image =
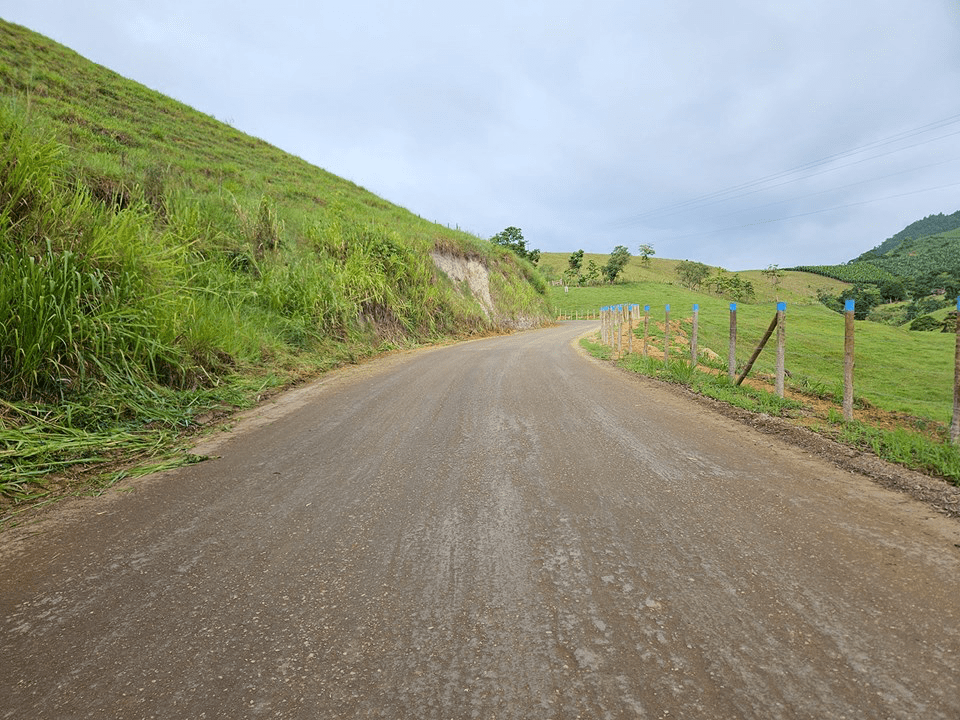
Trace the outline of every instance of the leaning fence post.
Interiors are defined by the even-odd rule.
[[[664,346],[664,364],[667,365],[669,358],[670,334],[670,304],[665,304],[665,323]]]
[[[768,341],[774,330],[777,327],[779,319],[779,313],[777,313],[748,361],[743,370],[738,377],[735,384],[740,386],[749,373],[765,345]]]
[[[854,353],[855,313],[855,300],[848,298],[845,302],[845,329],[844,352],[844,380],[843,403],[843,416],[845,421],[849,422],[853,420],[854,380],[854,373],[855,357]]]
[[[777,346],[776,369],[776,394],[783,399],[784,396],[785,356],[785,346],[786,342],[785,333],[785,319],[786,303],[780,301],[777,305]]]
[[[698,354],[698,323],[699,305],[694,303],[693,308],[693,322],[690,347],[691,353],[691,367],[695,368],[697,366]]]
[[[952,443],[956,445],[960,445],[960,297],[958,297],[957,304],[956,335],[957,335],[955,355],[954,405],[953,410],[953,415],[950,434]]]
[[[737,323],[737,312],[736,303],[730,303],[730,321],[729,325],[730,329],[729,338],[728,361],[728,377],[731,382],[735,379],[736,367],[736,359],[735,355],[736,349]]]
[[[649,320],[650,306],[645,304],[644,309],[645,313],[644,320],[643,345],[643,357],[648,358],[648,342]]]

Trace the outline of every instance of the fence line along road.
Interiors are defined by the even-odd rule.
[[[834,400],[841,408],[844,421],[856,419],[855,408],[873,405],[904,414],[903,423],[934,421],[941,423],[953,444],[960,444],[960,301],[958,297],[952,365],[949,361],[949,333],[911,333],[911,338],[921,340],[925,346],[918,350],[902,347],[902,331],[874,323],[875,331],[862,337],[859,355],[856,340],[855,301],[846,300],[841,323],[824,323],[821,312],[812,325],[809,318],[793,323],[787,333],[787,304],[779,301],[771,321],[746,363],[737,362],[738,343],[745,332],[738,326],[737,303],[729,304],[729,323],[719,322],[719,317],[701,315],[701,304],[693,304],[689,318],[671,319],[671,304],[664,304],[662,321],[651,317],[651,305],[643,305],[643,321],[640,325],[640,304],[632,303],[604,306],[596,313],[601,323],[600,340],[619,357],[634,353],[634,339],[641,339],[641,355],[668,363],[678,348],[688,355],[691,368],[703,365],[722,371],[739,385],[757,363],[768,340],[776,333],[775,361],[763,361],[761,371],[771,376],[777,396],[784,397],[787,379],[794,390]],[[728,347],[726,364],[710,346],[719,346],[725,341]],[[801,305],[794,313],[810,313]],[[701,331],[703,324],[708,328],[706,338]],[[728,329],[726,338],[722,337],[724,323]],[[589,314],[577,313],[577,320]],[[952,386],[952,411],[949,406]],[[757,308],[752,306],[755,321]]]

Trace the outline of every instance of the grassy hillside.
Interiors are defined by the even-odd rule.
[[[139,455],[146,464],[189,461],[190,457],[165,453],[180,432],[224,410],[250,402],[264,392],[341,363],[399,346],[535,324],[546,317],[545,285],[532,265],[482,239],[432,224],[344,180],[116,74],[29,30],[0,21],[0,296],[0,497],[21,498],[49,493],[50,473],[72,468],[107,468]],[[486,308],[464,283],[455,283],[437,268],[431,253],[479,261],[486,269],[494,307]]]
[[[810,304],[818,302],[818,291],[836,295],[850,285],[837,279],[806,272],[784,271],[778,287],[774,287],[760,269],[736,273],[742,278],[751,282],[755,290],[755,302],[780,300],[792,303]],[[677,265],[682,261],[650,257],[648,266],[643,264],[640,257],[630,258],[619,280],[623,283],[659,283],[681,287],[681,282],[676,272]],[[539,264],[548,280],[559,281],[564,270],[568,268],[569,253],[543,253]],[[571,289],[571,293],[558,301],[562,310],[582,310],[595,306],[594,299],[590,294]],[[592,260],[598,265],[605,264],[610,255],[598,254],[584,254],[583,266]],[[720,268],[710,268],[712,275],[716,275]],[[576,301],[579,296],[591,300]],[[619,284],[607,289],[621,289]]]

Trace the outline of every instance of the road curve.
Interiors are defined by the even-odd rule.
[[[329,376],[291,400],[289,395],[219,441],[219,458],[139,482],[133,491],[55,511],[36,525],[0,538],[0,718],[31,718],[909,718],[960,718],[960,534],[957,523],[799,450],[704,409],[649,381],[630,377],[581,356],[572,341],[591,325],[572,322],[561,327],[396,356]]]

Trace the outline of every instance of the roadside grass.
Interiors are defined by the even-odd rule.
[[[0,20],[0,297],[0,513],[65,486],[95,489],[133,463],[146,467],[191,461],[178,438],[205,425],[211,416],[254,403],[263,393],[390,349],[488,333],[548,320],[547,290],[537,270],[484,239],[432,223],[357,186],[98,65],[29,30]],[[475,297],[437,270],[429,254],[436,251],[482,261],[491,276],[490,290],[501,315],[489,318]]]
[[[946,442],[938,442],[921,433],[902,428],[891,430],[871,427],[861,422],[843,422],[842,418],[834,418],[833,426],[840,441],[862,450],[868,450],[886,460],[926,473],[938,475],[947,479],[955,485],[960,486],[960,447]]]
[[[861,421],[845,422],[839,410],[830,406],[825,412],[821,410],[814,424],[803,424],[846,445],[871,452],[888,461],[922,472],[942,477],[953,484],[960,486],[960,447],[951,444],[945,426],[917,419],[908,427],[875,427]],[[688,360],[670,360],[665,364],[662,360],[636,353],[615,360],[612,349],[593,338],[583,338],[580,345],[593,356],[603,360],[611,360],[627,370],[686,387],[696,393],[751,412],[793,419],[817,412],[801,399],[781,398],[773,392],[743,384],[738,386],[732,383],[724,372],[718,374],[692,367]]]
[[[774,393],[743,385],[736,387],[725,376],[702,371],[692,367],[688,361],[677,359],[670,360],[666,363],[659,359],[634,353],[616,361],[619,366],[637,373],[686,387],[697,393],[749,411],[777,416],[789,416],[790,411],[801,410],[803,405],[795,400],[779,397]],[[602,356],[591,350],[595,357]],[[598,346],[609,351],[609,347]]]

